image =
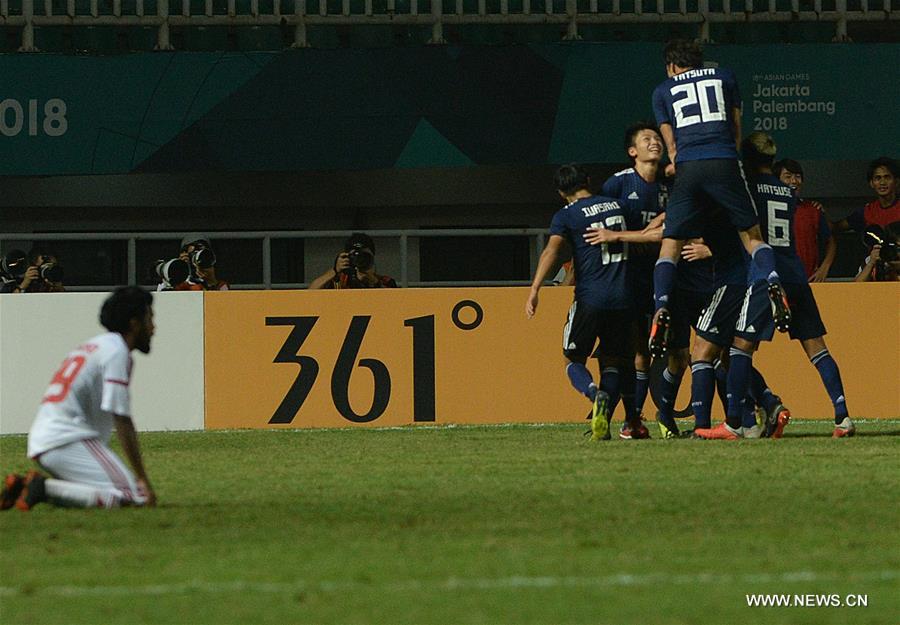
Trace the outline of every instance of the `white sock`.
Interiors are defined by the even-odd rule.
[[[50,478],[45,480],[45,491],[48,498],[58,505],[83,508],[109,508],[118,507],[121,502],[121,493],[117,489],[99,488],[79,483]]]

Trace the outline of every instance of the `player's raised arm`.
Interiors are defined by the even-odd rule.
[[[554,274],[558,271],[561,264],[562,253],[566,246],[565,239],[559,235],[551,235],[541,255],[526,303],[526,315],[529,319],[534,317],[538,306],[538,293],[543,283],[549,276]]]

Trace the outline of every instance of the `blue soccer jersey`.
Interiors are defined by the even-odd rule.
[[[725,285],[746,285],[748,278],[749,257],[745,251],[739,235],[728,220],[727,213],[723,210],[714,210],[710,216],[703,234],[703,238],[713,255],[713,290]]]
[[[665,210],[668,194],[668,188],[666,184],[657,181],[651,182],[646,181],[634,168],[627,168],[616,173],[605,181],[601,191],[604,196],[628,200],[630,208],[634,214],[628,221],[629,229],[642,229],[649,224],[652,219]]]
[[[600,310],[620,310],[632,308],[632,300],[628,292],[626,280],[627,273],[628,243],[611,243],[594,246],[587,243],[583,237],[588,228],[602,228],[619,231],[627,230],[628,210],[625,203],[610,197],[593,196],[576,201],[561,209],[554,215],[549,234],[563,236],[571,246],[576,278],[575,299]]]
[[[783,283],[807,283],[806,273],[802,261],[797,253],[793,234],[797,201],[791,189],[773,175],[766,174],[750,177],[749,186],[755,202],[760,222],[760,227],[765,241],[773,248],[776,264],[776,269]]]
[[[618,172],[605,181],[602,190],[604,196],[618,198],[627,202],[626,208],[629,212],[626,218],[627,230],[641,230],[649,224],[651,220],[664,211],[668,196],[668,189],[665,183],[647,181],[633,168],[628,168]],[[637,248],[628,260],[629,264],[628,276],[636,306],[640,310],[646,307],[652,312],[653,284],[653,269],[658,256],[655,250]]]
[[[738,159],[733,123],[734,109],[741,109],[741,101],[738,84],[732,71],[722,68],[698,68],[674,76],[659,85],[653,93],[653,110],[658,124],[668,124],[672,126],[677,150],[675,159],[676,163],[694,160],[717,159],[723,158]]]

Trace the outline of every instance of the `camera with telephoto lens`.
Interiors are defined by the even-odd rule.
[[[187,262],[178,258],[168,260],[157,260],[154,265],[154,272],[158,279],[169,287],[174,288],[187,281],[190,274],[190,268]]]
[[[880,262],[889,263],[898,260],[898,253],[900,246],[886,233],[884,229],[877,225],[869,225],[862,236],[866,247],[871,250],[876,245],[880,245]]]
[[[39,276],[41,280],[50,283],[59,283],[63,281],[64,277],[64,271],[61,265],[55,262],[45,262],[39,266]]]
[[[200,269],[208,269],[216,265],[216,257],[212,249],[205,247],[201,247],[200,249],[196,249],[190,253],[190,259],[191,263]]]
[[[27,257],[24,251],[16,249],[12,249],[0,261],[0,271],[3,274],[16,281],[21,281],[24,277],[28,267]]]
[[[365,248],[364,244],[358,242],[353,244],[348,252],[348,257],[351,267],[354,269],[364,272],[371,268],[374,262],[374,255]]]

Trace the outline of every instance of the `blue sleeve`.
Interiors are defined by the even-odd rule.
[[[622,177],[613,175],[604,182],[601,195],[608,197],[617,198],[621,198],[622,182]]]
[[[824,212],[820,212],[819,226],[818,237],[818,241],[824,243],[828,241],[832,234],[830,226]]]
[[[658,125],[665,123],[672,125],[668,107],[662,85],[660,85],[655,90],[653,94],[653,99],[652,103],[656,121]]]
[[[569,230],[566,217],[566,210],[562,209],[555,214],[551,222],[550,231],[550,235],[557,235],[565,237]]]
[[[847,216],[847,221],[851,229],[855,230],[857,232],[861,233],[865,230],[864,208],[860,208]]]

